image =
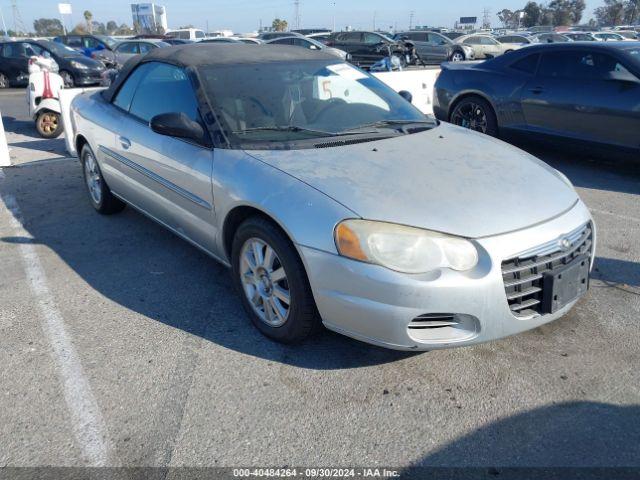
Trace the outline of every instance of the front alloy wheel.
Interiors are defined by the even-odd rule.
[[[288,320],[291,304],[291,295],[285,270],[279,258],[271,246],[261,239],[251,238],[245,242],[241,252],[240,268],[245,295],[257,316],[270,327],[280,327]]]
[[[460,62],[465,60],[465,57],[463,53],[458,51],[456,52],[454,52],[451,57],[451,62]]]
[[[298,343],[316,331],[321,324],[304,266],[294,245],[285,233],[273,222],[262,216],[255,216],[247,219],[240,225],[234,235],[231,254],[234,285],[241,296],[243,306],[255,327],[262,333],[271,339],[284,343]]]

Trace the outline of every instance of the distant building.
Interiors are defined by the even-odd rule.
[[[168,28],[166,10],[164,6],[151,3],[140,3],[138,4],[131,4],[132,16],[134,28],[138,34],[162,34],[166,32]]]

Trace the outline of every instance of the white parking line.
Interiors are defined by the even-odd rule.
[[[84,456],[91,466],[107,466],[108,450],[105,435],[105,429],[101,413],[86,377],[78,355],[66,330],[63,318],[56,306],[54,298],[49,289],[46,276],[40,260],[33,245],[29,243],[18,244],[30,288],[43,318],[42,329],[52,348],[54,359],[58,369],[68,410],[71,417],[73,430]],[[9,223],[13,230],[13,235],[27,239],[32,239],[31,235],[24,229],[20,211],[14,196],[0,194],[0,221]],[[0,180],[5,176],[0,168]]]

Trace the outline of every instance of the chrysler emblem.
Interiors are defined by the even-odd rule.
[[[571,242],[568,238],[564,237],[558,240],[558,242],[560,247],[564,250],[566,250],[570,248],[571,246]]]

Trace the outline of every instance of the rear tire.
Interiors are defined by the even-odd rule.
[[[121,212],[125,208],[126,204],[114,196],[111,192],[102,175],[100,168],[93,152],[87,143],[82,148],[80,158],[82,163],[83,175],[89,196],[90,201],[95,210],[101,214],[105,215],[109,215]]]
[[[43,110],[37,114],[35,123],[37,132],[41,137],[49,139],[56,138],[63,132],[63,125],[59,113],[48,110]]]
[[[469,96],[461,100],[455,104],[449,117],[450,123],[495,137],[499,134],[497,119],[494,109],[486,100],[478,96]]]
[[[8,78],[4,73],[0,73],[0,89],[5,89],[10,87],[10,83]]]
[[[232,268],[233,282],[241,297],[242,303],[254,326],[264,335],[278,342],[289,344],[301,342],[317,331],[322,326],[304,267],[293,245],[286,235],[268,219],[257,216],[245,220],[235,233],[232,248]]]

